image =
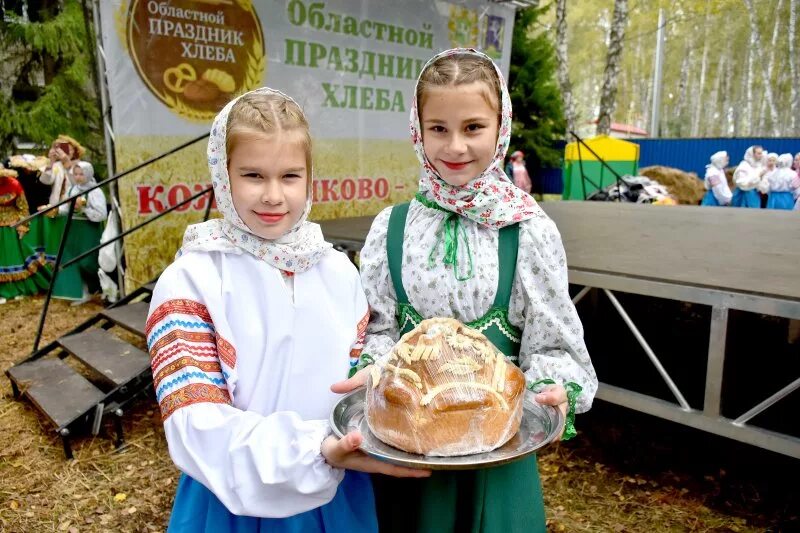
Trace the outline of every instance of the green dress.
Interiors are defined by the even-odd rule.
[[[28,223],[28,233],[20,239],[16,229],[10,226],[28,215],[28,206],[21,188],[14,179],[14,185],[7,185],[13,178],[5,178],[7,192],[0,195],[0,298],[6,299],[35,294],[46,291],[49,283],[49,273],[46,268],[43,254],[37,250],[35,236],[39,229],[38,219],[34,219]]]
[[[84,296],[84,284],[90,293],[97,291],[99,287],[98,274],[98,258],[99,252],[95,252],[76,263],[58,272],[53,289],[53,297],[62,299],[79,300]],[[97,246],[101,241],[103,225],[76,214],[73,218],[65,244],[61,262],[63,264],[87,250]],[[66,226],[67,216],[59,215],[53,218],[46,218],[44,239],[47,257],[55,260],[60,240]]]
[[[436,471],[428,479],[404,479],[373,475],[380,531],[384,532],[459,533],[463,532],[504,533],[534,533],[546,530],[543,500],[536,459],[534,455],[516,462],[488,469],[461,471]],[[508,311],[517,258],[519,226],[515,224],[499,230],[499,275],[497,295],[492,306],[484,316],[466,324],[482,333],[504,354],[516,361],[520,346],[521,332],[508,322]],[[397,299],[397,318],[401,336],[411,330],[424,318],[410,304],[401,280],[402,250],[405,224],[409,203],[393,207],[389,221],[387,240],[388,264]]]

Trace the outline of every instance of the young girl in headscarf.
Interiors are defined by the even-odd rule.
[[[786,153],[779,156],[776,170],[768,176],[767,180],[768,184],[768,194],[767,209],[777,209],[792,210],[795,202],[794,192],[797,188],[797,173],[790,168],[792,164],[792,154]]]
[[[78,256],[100,244],[104,223],[107,217],[106,199],[101,189],[88,190],[96,185],[93,167],[90,163],[83,161],[75,161],[68,173],[69,185],[65,197],[80,195],[75,201],[75,206],[62,257],[62,264]],[[73,300],[76,305],[85,302],[99,289],[98,267],[98,252],[94,252],[76,263],[57,273],[52,296],[63,299]],[[63,204],[58,209],[59,216],[66,217],[69,211],[69,204]]]
[[[319,225],[307,221],[312,199],[311,141],[306,117],[294,100],[277,91],[264,87],[229,102],[212,123],[207,155],[217,206],[223,217],[187,228],[177,259],[164,271],[155,287],[146,328],[155,386],[171,458],[182,472],[169,525],[169,532],[360,532],[377,530],[369,471],[395,475],[428,475],[424,472],[389,465],[358,452],[362,437],[356,431],[340,440],[331,435],[328,419],[338,397],[329,390],[330,383],[346,376],[361,352],[369,310],[357,271],[345,254],[335,251],[323,238]]]
[[[730,204],[732,196],[724,170],[728,164],[729,160],[727,152],[720,151],[713,154],[710,159],[710,164],[706,166],[706,172],[704,180],[704,184],[707,191],[702,200],[700,205],[709,206],[726,206]]]
[[[746,150],[743,161],[738,165],[734,173],[733,179],[736,186],[733,192],[731,203],[732,207],[760,208],[761,206],[759,194],[757,188],[767,168],[761,164],[761,160],[757,156],[757,152],[762,151],[761,147],[755,146],[751,146]]]
[[[48,276],[42,272],[45,266],[45,261],[24,238],[29,228],[25,223],[14,228],[10,227],[29,215],[28,206],[23,189],[17,179],[17,171],[0,167],[0,303],[5,303],[7,299],[36,294],[48,287]]]
[[[525,372],[528,383],[536,389],[535,401],[559,407],[569,417],[589,409],[598,384],[583,338],[582,326],[568,291],[566,258],[557,228],[528,194],[516,187],[502,169],[511,130],[511,103],[501,73],[488,56],[470,49],[453,49],[434,56],[423,68],[414,94],[411,115],[411,136],[421,168],[418,194],[412,202],[386,209],[375,218],[361,255],[362,280],[372,312],[364,352],[376,360],[388,354],[399,338],[426,317],[452,317],[479,331]],[[545,530],[545,514],[535,455],[519,461],[490,469],[454,472],[438,471],[425,480],[374,479],[381,531],[492,532],[536,532]],[[365,369],[346,382],[333,385],[340,393],[366,381]]]

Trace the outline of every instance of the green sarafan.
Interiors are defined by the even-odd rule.
[[[5,20],[0,22],[0,61],[3,65],[3,86],[11,89],[0,91],[0,152],[6,153],[15,139],[47,145],[60,134],[68,134],[89,148],[94,160],[102,161],[102,130],[99,119],[99,105],[94,83],[94,35],[88,35],[83,8],[79,0],[67,0],[60,2],[29,0],[27,4],[27,19],[17,15],[11,8],[9,2],[5,3]]]

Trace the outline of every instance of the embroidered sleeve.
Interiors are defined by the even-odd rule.
[[[146,325],[146,333],[156,394],[164,421],[179,408],[198,403],[230,404],[231,400],[226,382],[226,376],[219,361],[223,361],[231,369],[235,364],[235,350],[229,342],[217,335],[210,315],[204,305],[193,300],[173,299],[162,303],[149,316]]]

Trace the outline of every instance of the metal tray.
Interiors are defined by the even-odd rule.
[[[401,466],[434,470],[461,470],[478,469],[497,466],[524,458],[557,439],[561,432],[564,424],[564,418],[560,410],[554,407],[535,403],[532,392],[526,391],[523,403],[523,416],[519,432],[506,444],[490,452],[463,456],[445,457],[434,457],[408,453],[384,443],[372,434],[368,427],[365,415],[365,389],[362,387],[343,396],[333,408],[330,419],[332,431],[340,438],[349,432],[356,430],[361,432],[364,439],[360,448],[366,453],[378,459]]]

